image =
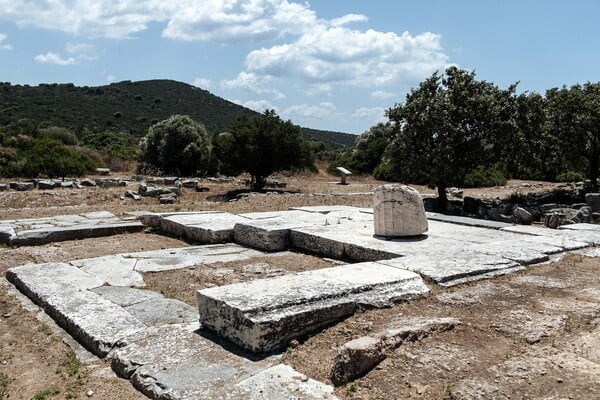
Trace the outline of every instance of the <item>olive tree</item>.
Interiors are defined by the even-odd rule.
[[[310,149],[301,134],[300,128],[289,121],[284,121],[272,110],[266,110],[262,115],[253,117],[242,116],[233,123],[229,133],[218,135],[217,147],[220,152],[217,156],[221,164],[221,172],[234,175],[244,172],[251,174],[251,185],[253,189],[260,189],[264,187],[266,177],[274,172],[287,169],[302,168],[312,165]]]
[[[510,136],[517,131],[514,121],[513,97],[515,84],[505,91],[488,82],[475,79],[475,73],[450,66],[443,75],[436,72],[408,94],[404,103],[396,105],[387,111],[388,118],[395,123],[397,134],[385,153],[397,179],[409,182],[427,184],[437,187],[440,210],[445,211],[447,205],[446,188],[450,185],[462,185],[467,174],[478,166],[490,166],[503,151],[503,146],[511,140]]]
[[[188,175],[204,174],[209,167],[211,154],[211,145],[209,136],[204,125],[193,120],[189,116],[181,115],[174,115],[150,127],[147,134],[140,142],[140,148],[139,159],[142,169],[150,167],[163,174]]]

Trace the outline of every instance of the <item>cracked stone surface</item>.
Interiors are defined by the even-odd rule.
[[[136,221],[126,221],[118,218],[110,212],[100,211],[77,215],[62,215],[51,217],[0,221],[0,243],[4,243],[14,246],[25,246],[40,245],[53,242],[105,236],[129,232],[137,232],[143,230],[143,225]]]
[[[293,338],[320,328],[354,313],[361,305],[384,306],[403,299],[407,299],[426,293],[428,289],[417,274],[407,271],[374,263],[361,263],[310,271],[200,290],[198,292],[199,313],[202,326],[253,352],[262,353],[278,349]]]

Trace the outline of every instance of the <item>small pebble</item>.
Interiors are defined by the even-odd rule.
[[[557,378],[556,381],[558,383],[562,383],[563,381],[563,379],[561,378]]]
[[[86,396],[88,397],[92,397],[94,395],[94,391],[93,390],[89,390],[86,392]]]
[[[11,313],[6,313],[2,316],[5,318],[7,318],[11,317]]]

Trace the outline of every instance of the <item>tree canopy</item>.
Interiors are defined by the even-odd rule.
[[[231,125],[230,133],[218,135],[216,146],[218,152],[217,157],[221,162],[220,171],[227,174],[236,175],[243,171],[251,174],[251,186],[255,189],[261,189],[265,183],[265,178],[274,172],[282,170],[307,167],[312,164],[309,145],[303,140],[299,127],[289,121],[284,121],[272,110],[267,110],[260,116],[252,117],[242,116]]]
[[[394,139],[387,150],[387,156],[397,178],[403,181],[433,185],[437,186],[440,202],[440,208],[444,210],[447,201],[445,190],[449,185],[462,185],[467,174],[477,166],[488,164],[502,153],[503,143],[510,142],[512,135],[517,129],[512,116],[512,102],[515,85],[503,90],[488,82],[475,79],[475,74],[455,67],[449,67],[442,76],[436,72],[408,94],[404,103],[396,105],[387,111],[388,118],[395,123],[397,131]]]
[[[598,188],[597,181],[600,171],[600,83],[588,83],[582,85],[575,85],[571,87],[555,88],[548,90],[546,95],[547,101],[547,127],[550,134],[558,140],[564,150],[564,161],[574,169],[582,169],[586,171],[594,190]]]
[[[188,116],[180,115],[175,115],[150,127],[147,134],[140,142],[140,160],[143,168],[151,167],[164,174],[174,174],[178,176],[203,174],[209,169],[211,150],[212,149],[209,136],[204,126],[200,123],[193,120]]]

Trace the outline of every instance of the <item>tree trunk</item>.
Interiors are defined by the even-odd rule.
[[[439,212],[444,213],[444,214],[447,212],[448,200],[446,193],[446,184],[442,182],[438,182],[437,186],[438,194],[438,206]]]
[[[598,185],[599,167],[600,167],[599,163],[600,155],[598,152],[594,152],[590,160],[590,166],[589,177],[591,181],[592,192],[597,192],[598,190]]]
[[[265,185],[265,178],[261,176],[257,176],[253,175],[251,177],[251,189],[254,190],[258,190],[258,191],[263,189]]]

